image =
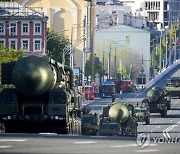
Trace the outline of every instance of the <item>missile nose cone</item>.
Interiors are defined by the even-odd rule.
[[[19,92],[20,92],[27,95],[39,95],[44,93],[48,90],[51,85],[52,79],[52,72],[51,68],[48,63],[47,59],[46,59],[42,57],[30,56],[31,57],[27,57],[23,58],[17,62],[13,70],[12,77],[13,82]]]

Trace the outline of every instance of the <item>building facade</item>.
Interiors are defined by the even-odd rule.
[[[150,79],[150,32],[146,30],[143,28],[137,28],[129,26],[123,25],[116,25],[118,26],[111,27],[97,31],[96,36],[96,50],[98,55],[99,48],[99,44],[103,45],[103,52],[108,52],[106,53],[112,52],[112,54],[114,54],[114,50],[112,50],[112,44],[110,47],[110,42],[114,42],[115,46],[118,48],[122,48],[131,49],[128,51],[136,53],[138,55],[138,59],[134,59],[134,62],[139,59],[139,60],[141,64],[138,69],[140,74],[142,67],[144,71],[143,74],[145,75],[146,79],[146,84]],[[132,65],[133,68],[133,62],[129,64]],[[118,55],[118,50],[116,54]],[[115,61],[111,62],[114,63],[114,62]]]
[[[144,11],[145,15],[147,18],[149,22],[150,26],[154,27],[154,26],[158,28],[158,29],[165,28],[170,28],[173,23],[179,23],[180,17],[180,1],[178,0],[145,0],[144,3]]]
[[[35,55],[40,56],[44,56],[46,51],[46,39],[47,23],[48,17],[43,14],[22,6],[15,2],[0,2],[0,44],[8,48],[12,48],[16,50],[23,49],[24,51],[24,56]]]
[[[92,38],[94,37],[95,33],[95,0],[90,1],[88,0],[58,0],[60,1],[54,0],[14,0],[20,4],[24,5],[26,7],[30,7],[35,9],[35,10],[44,12],[45,15],[49,17],[48,24],[48,28],[52,29],[59,33],[69,37],[69,40],[72,42],[73,46],[73,54],[72,52],[74,59],[74,66],[72,67],[77,67],[82,69],[83,63],[83,56],[82,52],[84,47],[83,41],[84,23],[84,18],[86,21],[86,27],[89,26],[88,29],[91,33],[90,35],[88,31],[87,37],[89,41],[86,45],[89,45],[92,52],[94,49],[94,43]]]

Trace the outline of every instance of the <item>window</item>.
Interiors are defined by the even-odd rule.
[[[0,23],[0,35],[5,35],[5,24],[4,23]]]
[[[10,23],[10,35],[17,35],[17,27],[16,23]]]
[[[41,23],[35,23],[34,26],[34,33],[37,34],[41,34]]]
[[[40,51],[41,51],[41,40],[34,40],[34,50],[35,52]]]
[[[4,46],[5,48],[5,41],[6,40],[2,39],[0,41],[0,46]]]
[[[27,23],[23,23],[22,26],[22,34],[29,34],[29,24]]]
[[[24,51],[29,51],[29,40],[22,40],[22,41],[21,45],[23,46],[21,46]]]
[[[9,42],[9,48],[15,49],[16,51],[17,47],[17,40],[12,40],[12,38]]]

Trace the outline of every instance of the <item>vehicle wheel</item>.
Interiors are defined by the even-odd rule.
[[[171,110],[171,104],[170,101],[167,105],[167,110]]]
[[[145,124],[148,125],[150,124],[150,117],[147,117],[145,121]]]
[[[72,118],[70,118],[69,121],[68,133],[71,134],[73,134],[73,127],[72,122]]]
[[[81,119],[78,118],[77,123],[78,121],[77,128],[78,126],[77,134],[80,135],[81,135]]]
[[[162,111],[161,112],[161,116],[165,118],[166,116],[167,118],[167,109]]]
[[[4,123],[0,123],[0,133],[5,133],[5,127]]]

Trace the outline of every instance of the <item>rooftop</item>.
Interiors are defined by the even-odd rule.
[[[21,17],[38,18],[43,18],[41,17],[49,18],[43,15],[45,14],[42,12],[36,11],[31,8],[25,7],[15,2],[4,2],[0,1],[0,14],[1,20],[3,17],[8,18],[6,17],[12,18],[12,17],[14,18],[19,17],[17,18]]]

